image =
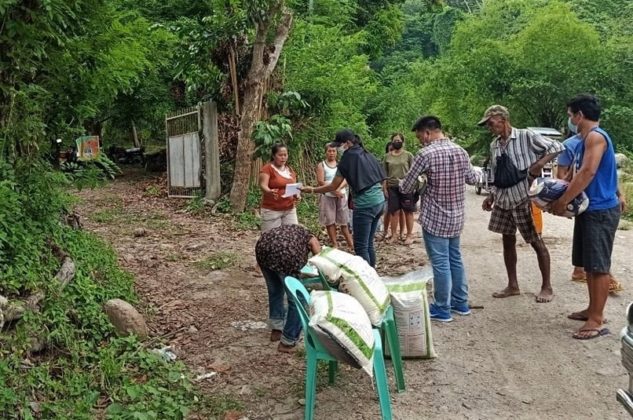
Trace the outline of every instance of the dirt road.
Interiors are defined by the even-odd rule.
[[[581,418],[618,419],[628,416],[615,399],[616,388],[628,385],[628,377],[620,362],[618,333],[625,323],[624,310],[632,296],[630,247],[633,243],[632,231],[618,230],[614,257],[614,274],[624,285],[625,291],[609,300],[607,308],[611,336],[583,342],[570,337],[580,323],[566,319],[566,314],[586,306],[586,286],[569,281],[572,221],[546,214],[544,236],[551,253],[554,302],[540,305],[533,300],[541,282],[535,255],[528,245],[519,246],[519,279],[523,295],[505,299],[492,299],[492,292],[504,287],[506,281],[499,237],[486,230],[489,215],[479,210],[482,198],[467,188],[467,220],[462,242],[473,304],[485,307],[450,324],[434,324],[435,347],[440,357],[432,361],[405,361],[406,393],[392,393],[393,416],[398,419]],[[237,230],[223,217],[193,217],[161,194],[157,178],[123,178],[103,189],[81,192],[78,208],[88,227],[109,241],[119,253],[121,264],[135,274],[143,308],[153,334],[163,336],[195,373],[218,372],[214,377],[199,382],[200,387],[227,410],[233,408],[249,419],[302,419],[304,365],[303,356],[278,354],[262,324],[266,317],[267,297],[263,279],[254,275],[253,248],[258,232]],[[341,419],[373,419],[379,416],[378,404],[369,379],[361,372],[344,366],[335,386],[327,387],[323,379],[318,388],[316,418]],[[427,261],[420,242],[411,246],[379,245],[379,271],[382,275],[408,271]]]

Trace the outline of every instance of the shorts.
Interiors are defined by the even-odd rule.
[[[261,225],[261,229],[262,233],[283,225],[287,225],[298,224],[298,220],[296,212],[296,207],[289,210],[280,211],[261,208],[260,212],[262,221]]]
[[[528,199],[518,205],[512,209],[505,209],[495,206],[493,207],[488,229],[493,232],[499,233],[505,235],[516,235],[517,228],[526,243],[534,243],[540,239],[540,235],[537,233],[533,219],[530,200]]]
[[[591,273],[610,273],[611,257],[616,231],[619,223],[620,215],[620,206],[618,205],[610,209],[585,212],[575,217],[573,238],[572,255],[572,265],[579,267],[584,267],[585,271]]]
[[[388,190],[389,195],[387,202],[387,210],[389,214],[393,214],[399,210],[402,210],[407,213],[412,213],[416,211],[416,206],[419,196],[415,193],[404,194],[400,192],[398,187],[389,187]]]
[[[319,222],[322,226],[339,225],[347,225],[349,221],[349,211],[347,203],[347,196],[339,198],[340,197],[332,197],[325,195],[321,195],[319,199]]]

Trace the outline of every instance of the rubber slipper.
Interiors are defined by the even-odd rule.
[[[588,319],[588,317],[578,312],[574,312],[566,316],[569,319],[579,321],[587,321]],[[603,324],[609,323],[607,318],[603,319]]]
[[[609,328],[590,328],[586,329],[581,329],[572,335],[573,339],[584,340],[588,340],[603,336],[609,335],[610,333]],[[589,332],[593,333],[589,335],[581,335],[578,333],[583,333],[585,332]]]

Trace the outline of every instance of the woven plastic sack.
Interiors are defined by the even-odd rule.
[[[427,284],[433,280],[432,268],[428,266],[422,269],[397,277],[383,277],[391,298],[399,338],[401,355],[405,358],[435,358],[436,355],[433,344],[427,292]],[[389,354],[389,349],[386,345],[384,353]]]
[[[362,368],[369,376],[373,376],[373,364],[374,338],[371,323],[365,311],[358,301],[351,296],[334,291],[313,291],[311,295],[310,312],[310,320],[309,325],[317,335],[321,343],[330,353],[335,358],[356,367]]]
[[[380,325],[390,302],[389,293],[384,283],[376,271],[361,257],[352,255],[336,249],[326,248],[317,257],[310,258],[310,263],[315,264],[330,281],[332,273],[340,272],[341,279],[338,285],[339,291],[349,294],[357,299],[366,311],[372,324],[376,326]]]
[[[560,179],[556,179],[549,177],[538,177],[531,184],[528,194],[533,203],[538,207],[546,211],[549,210],[550,203],[561,197],[568,187],[569,182]],[[589,200],[586,194],[582,192],[567,205],[567,211],[560,216],[567,217],[574,217],[584,212],[589,205]]]

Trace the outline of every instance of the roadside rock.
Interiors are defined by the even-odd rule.
[[[148,336],[148,328],[143,317],[132,305],[125,301],[120,299],[111,299],[105,303],[104,310],[119,335],[124,336],[134,334],[143,339]]]
[[[143,237],[147,235],[147,231],[143,228],[136,228],[133,233],[133,236],[139,238],[139,237]]]

